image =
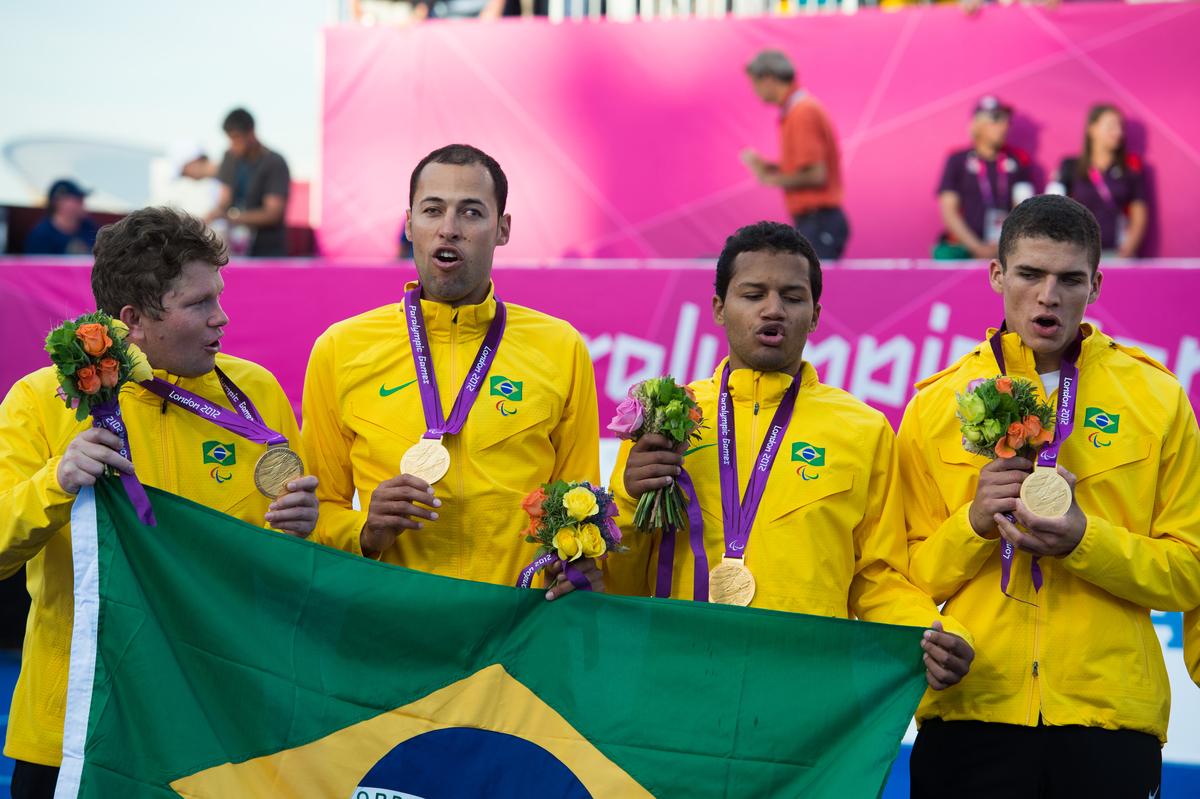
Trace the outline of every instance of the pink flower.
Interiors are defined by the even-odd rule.
[[[69,401],[70,406],[72,410],[77,409],[79,406],[80,401],[78,397],[69,398],[61,386],[56,388],[56,396],[65,403]]]
[[[627,439],[643,426],[643,412],[641,404],[638,400],[628,396],[617,408],[616,415],[609,424],[607,429],[617,434],[619,438]]]

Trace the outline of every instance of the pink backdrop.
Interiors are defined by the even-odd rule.
[[[717,254],[724,238],[739,225],[765,218],[784,219],[782,196],[751,181],[736,156],[745,145],[775,155],[777,112],[754,97],[742,67],[761,47],[780,47],[792,55],[805,85],[828,106],[842,141],[852,233],[847,257],[925,257],[939,229],[934,193],[946,153],[965,145],[968,114],[978,96],[994,92],[1017,107],[1011,139],[1048,171],[1080,148],[1086,108],[1096,101],[1113,101],[1129,114],[1129,143],[1150,162],[1154,215],[1147,254],[1200,255],[1200,226],[1193,224],[1200,182],[1200,105],[1191,78],[1199,69],[1200,3],[1159,5],[1069,3],[1051,11],[1026,5],[989,6],[970,18],[952,6],[799,18],[558,25],[523,19],[487,25],[451,22],[408,28],[337,28],[326,31],[320,242],[328,255],[393,255],[412,168],[425,153],[453,141],[474,143],[497,157],[510,177],[514,225],[509,257],[703,257]]]
[[[1001,310],[980,266],[946,269],[924,264],[902,264],[900,268],[842,267],[827,270],[821,324],[806,352],[826,381],[849,390],[881,410],[896,424],[915,380],[938,369],[981,338],[986,327],[999,321]],[[708,375],[725,352],[724,338],[710,319],[713,265],[706,262],[617,263],[597,267],[567,262],[540,267],[502,266],[494,276],[500,297],[563,317],[584,333],[595,363],[602,421],[606,423],[631,382],[668,372],[689,379]],[[313,340],[333,322],[400,297],[403,283],[415,274],[410,264],[287,262],[236,263],[225,271],[225,308],[232,320],[224,341],[228,352],[262,363],[275,373],[298,408],[305,366]],[[1106,269],[1102,296],[1089,315],[1112,335],[1143,345],[1180,375],[1196,407],[1200,407],[1200,326],[1189,308],[1200,293],[1200,261],[1151,267]],[[79,262],[32,267],[26,261],[0,259],[0,338],[8,347],[0,366],[0,390],[49,361],[41,348],[45,333],[63,319],[92,308],[87,264]]]

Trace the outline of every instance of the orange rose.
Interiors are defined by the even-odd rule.
[[[1034,415],[1030,415],[1025,418],[1023,424],[1025,437],[1029,445],[1034,447],[1048,443],[1052,440],[1053,436],[1052,432],[1042,427],[1040,419]]]
[[[534,520],[540,519],[546,514],[542,506],[546,498],[546,494],[542,488],[538,488],[527,496],[522,502],[522,508]]]
[[[1016,450],[1025,445],[1025,426],[1020,422],[1013,422],[1009,427],[1005,437],[1000,440],[996,445],[994,450],[999,457],[1003,458],[1014,457],[1016,454]]]
[[[117,384],[119,377],[119,362],[115,359],[111,357],[106,357],[99,361],[98,367],[101,385],[105,388],[114,388]]]
[[[702,410],[698,407],[693,407],[689,412],[689,417],[692,422],[697,423],[702,422]]]
[[[684,386],[683,389],[686,395],[694,402],[696,401],[696,396],[694,390],[688,386]]]
[[[112,341],[109,336],[105,325],[97,323],[82,324],[77,330],[76,336],[82,343],[86,353],[92,357],[104,355],[112,345]]]
[[[1001,377],[997,378],[995,385],[997,390],[1001,393],[1012,395],[1012,378],[1005,376]]]
[[[101,386],[101,380],[94,366],[81,367],[75,374],[76,386],[83,394],[93,395],[98,392]]]
[[[1012,447],[1008,446],[1006,439],[1002,439],[995,444],[994,451],[998,458],[1010,458],[1015,456],[1016,452]]]

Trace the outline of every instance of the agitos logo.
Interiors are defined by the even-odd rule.
[[[1110,413],[1098,408],[1086,408],[1084,426],[1093,430],[1088,436],[1088,441],[1096,448],[1111,446],[1111,441],[1106,437],[1119,433],[1119,415]]]
[[[523,399],[522,382],[512,380],[503,376],[491,376],[489,380],[490,396],[501,397],[496,403],[496,407],[503,417],[516,414],[519,410],[511,404],[519,402]]]
[[[210,477],[219,484],[232,479],[233,475],[228,469],[221,471],[222,467],[229,467],[236,464],[236,450],[234,444],[215,441],[206,441],[202,445],[203,464],[211,463],[216,464],[210,471]]]
[[[797,473],[805,481],[819,479],[820,475],[816,468],[825,466],[825,449],[805,442],[797,442],[792,444],[791,458],[793,462],[797,462],[801,464],[797,469]]]

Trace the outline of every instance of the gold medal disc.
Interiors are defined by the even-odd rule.
[[[1047,467],[1036,467],[1031,475],[1026,478],[1021,485],[1020,498],[1027,508],[1037,516],[1048,518],[1065,516],[1072,504],[1073,496],[1069,484],[1055,469]]]
[[[401,474],[407,474],[417,477],[431,485],[437,482],[445,476],[449,469],[450,463],[450,455],[439,439],[424,438],[415,445],[406,451],[402,457],[400,468]]]
[[[287,492],[287,483],[303,475],[303,465],[301,457],[286,445],[276,445],[268,448],[256,463],[254,470],[255,485],[262,494],[270,499],[274,499]]]
[[[742,606],[749,606],[757,589],[754,578],[742,559],[723,557],[721,563],[709,573],[709,601],[713,603]]]

